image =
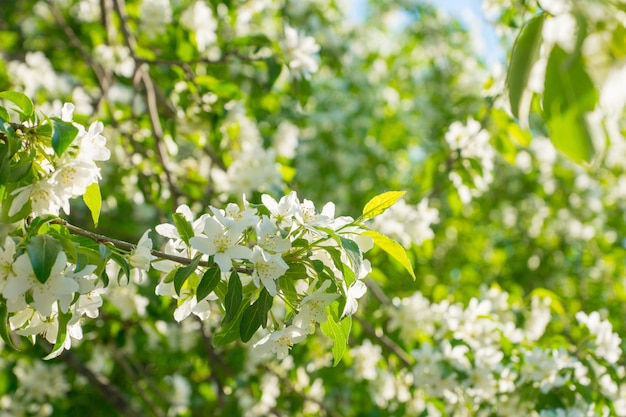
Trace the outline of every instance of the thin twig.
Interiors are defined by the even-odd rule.
[[[136,389],[139,395],[150,411],[157,417],[165,417],[165,415],[152,401],[148,396],[144,388],[141,387],[141,382],[137,376],[134,370],[118,349],[113,349],[113,356],[116,361],[123,369],[130,379],[131,378],[133,381],[133,385]]]
[[[141,417],[144,415],[134,409],[124,394],[103,375],[96,374],[89,369],[76,355],[69,351],[64,351],[59,357],[67,366],[88,380],[91,386],[93,386],[110,405],[122,415],[128,417]],[[50,345],[40,340],[40,343]]]
[[[79,227],[73,225],[61,218],[58,218],[50,221],[50,224],[58,224],[65,227],[73,234],[85,237],[97,243],[106,244],[111,244],[117,248],[123,250],[132,251],[136,249],[137,245],[124,241],[87,231]],[[168,260],[184,265],[190,265],[193,261],[193,259],[173,255],[160,251],[152,249],[149,253],[158,258]],[[245,274],[252,274],[253,271],[249,268],[233,268],[234,271]],[[200,261],[197,266],[206,267],[211,267],[217,265],[214,263],[209,263],[206,261]]]
[[[126,12],[124,0],[114,0],[114,7],[120,19],[121,30],[126,44],[135,63],[135,79],[141,80],[145,91],[145,98],[153,134],[155,138],[157,154],[159,161],[163,168],[172,197],[174,208],[179,205],[180,194],[170,171],[170,165],[168,157],[167,150],[164,145],[163,130],[158,112],[156,88],[148,72],[144,66],[144,62],[137,56],[136,49],[137,42],[134,36],[130,31],[128,25],[128,16]]]
[[[368,335],[369,335],[383,347],[390,352],[394,354],[398,357],[405,367],[410,367],[412,361],[408,354],[399,346],[392,340],[384,334],[380,335],[377,333],[370,323],[363,319],[356,316],[352,317],[357,320]]]
[[[94,61],[88,51],[83,46],[79,38],[70,25],[69,25],[56,5],[53,1],[47,1],[49,7],[56,22],[62,29],[73,48],[75,48],[81,55],[90,68],[93,70],[101,90],[102,94],[96,106],[99,107],[102,98],[107,103],[109,102],[108,93],[111,82],[111,76],[98,62]]]

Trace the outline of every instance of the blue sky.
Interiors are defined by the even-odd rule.
[[[468,29],[472,33],[476,50],[481,56],[483,56],[488,64],[493,64],[499,61],[503,63],[504,57],[504,53],[498,42],[494,29],[483,17],[481,5],[481,0],[427,0],[432,4],[448,13],[450,16],[458,18]],[[363,19],[363,10],[366,0],[349,0],[352,4],[351,8],[353,18],[357,20]]]

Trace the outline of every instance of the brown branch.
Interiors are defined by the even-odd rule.
[[[172,201],[174,210],[178,206],[180,197],[180,193],[175,183],[170,170],[171,169],[167,151],[164,144],[163,131],[158,111],[157,100],[157,91],[148,71],[144,67],[142,60],[137,56],[136,49],[137,42],[135,37],[130,31],[128,25],[128,17],[125,7],[124,0],[114,0],[114,7],[120,19],[120,24],[123,37],[126,44],[135,63],[135,80],[141,80],[144,87],[146,104],[151,124],[153,134],[155,138],[157,154],[159,161],[163,168],[169,188],[172,194]]]
[[[111,76],[107,72],[100,64],[93,60],[91,56],[83,46],[77,35],[67,22],[58,8],[53,1],[48,0],[47,3],[48,4],[56,22],[62,29],[73,48],[77,50],[94,73],[98,82],[102,95],[96,106],[98,107],[102,98],[108,103],[108,93],[111,80]]]
[[[65,220],[60,218],[57,218],[49,222],[52,224],[58,224],[65,227],[73,234],[85,237],[97,243],[105,244],[111,244],[117,248],[129,251],[134,251],[137,247],[137,245],[124,241],[87,231],[71,224]],[[152,249],[149,253],[158,258],[168,260],[184,265],[189,265],[192,263],[193,259],[173,255],[160,251]],[[245,274],[252,274],[253,271],[249,268],[232,268],[237,272]],[[206,261],[200,261],[197,266],[206,267],[210,267],[215,266],[215,263],[209,263]]]
[[[134,409],[123,393],[104,376],[96,374],[89,369],[76,355],[66,350],[59,357],[67,366],[88,380],[91,386],[93,386],[110,405],[122,415],[128,417],[142,417],[143,414]],[[52,346],[45,342],[41,342],[51,347]]]
[[[133,382],[132,386],[133,385],[137,391],[139,395],[150,411],[157,417],[165,417],[165,415],[152,401],[148,396],[145,389],[141,387],[141,382],[137,376],[136,372],[134,370],[125,358],[119,351],[118,349],[113,349],[113,356],[117,363],[122,367],[124,371]]]
[[[381,335],[377,334],[377,333],[370,323],[363,319],[356,316],[353,316],[354,319],[359,322],[362,327],[369,336],[370,336],[376,341],[384,348],[388,351],[394,354],[398,357],[405,367],[410,367],[412,362],[410,356],[399,346],[391,339],[387,336],[383,334]]]

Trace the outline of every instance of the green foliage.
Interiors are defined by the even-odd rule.
[[[31,237],[28,241],[27,250],[29,258],[31,262],[34,274],[38,281],[43,284],[48,280],[53,266],[58,256],[62,249],[62,245],[58,240],[47,234],[39,234]]]
[[[542,38],[541,34],[546,15],[542,14],[531,19],[524,24],[517,37],[513,46],[508,66],[507,77],[506,82],[508,90],[510,104],[513,115],[519,119],[528,112],[530,104],[530,93],[527,89],[528,82],[530,77],[533,66],[539,57],[539,53],[542,42]]]

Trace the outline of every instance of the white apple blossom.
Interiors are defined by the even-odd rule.
[[[15,254],[15,243],[11,237],[7,236],[5,240],[4,244],[0,249],[0,292],[2,292],[6,283],[10,277],[14,276],[13,267],[14,260]]]
[[[166,26],[172,22],[172,10],[170,0],[143,0],[140,6],[139,15],[141,18],[141,24],[142,28],[148,37],[153,38],[158,34],[164,33],[166,29]]]
[[[222,224],[217,221],[214,217],[208,217],[205,222],[203,235],[194,237],[190,239],[191,246],[200,252],[214,257],[214,261],[224,273],[228,271],[232,268],[232,259],[251,259],[252,251],[248,248],[239,244],[242,238],[241,231],[234,228],[225,230]]]
[[[327,280],[322,283],[318,289],[311,292],[303,298],[300,304],[300,308],[292,323],[304,329],[309,329],[312,324],[317,323],[323,323],[327,321],[327,314],[326,307],[339,297],[339,294],[325,292],[332,284]],[[313,285],[310,286],[309,292],[313,289]]]
[[[204,1],[195,1],[193,5],[184,11],[181,17],[180,22],[184,27],[194,32],[196,43],[200,52],[204,52],[217,41],[217,35],[216,31],[218,26],[218,22],[215,18],[211,9]]]
[[[272,353],[276,354],[276,359],[281,360],[288,356],[289,351],[293,345],[303,340],[306,336],[308,332],[295,325],[291,325],[283,329],[272,332],[268,334],[252,346],[261,354],[268,353]]]
[[[79,285],[75,280],[65,275],[65,271],[67,267],[67,257],[63,251],[60,251],[51,269],[50,275],[46,281],[42,283],[36,278],[28,253],[20,255],[16,260],[13,266],[15,276],[11,277],[4,288],[2,294],[5,299],[16,301],[23,300],[27,292],[32,296],[33,300],[30,304],[44,317],[50,317],[53,306],[59,298],[72,294],[79,290]],[[66,308],[63,312],[67,312]]]
[[[278,202],[268,194],[263,194],[261,198],[264,205],[270,212],[271,217],[275,220],[280,227],[290,227],[293,221],[292,218],[296,216],[300,209],[300,204],[295,191],[291,191],[288,195],[281,197]]]
[[[272,254],[263,250],[260,246],[254,246],[252,254],[250,258],[254,269],[252,275],[252,279],[255,285],[260,288],[261,282],[271,296],[275,296],[277,293],[276,283],[275,281],[285,273],[289,268],[288,264],[282,259],[281,254]]]
[[[283,50],[288,60],[288,66],[293,77],[298,78],[302,77],[307,78],[313,73],[317,72],[318,68],[318,63],[315,56],[319,51],[320,47],[312,36],[303,36],[298,33],[297,30],[289,26],[284,27],[285,38],[282,44]]]
[[[291,244],[289,240],[280,236],[280,231],[273,221],[268,216],[263,216],[261,221],[256,225],[257,241],[257,245],[261,247],[265,251],[269,253],[283,253],[287,251],[291,248]]]
[[[588,315],[581,311],[576,314],[576,318],[579,323],[583,324],[589,329],[590,333],[596,337],[595,341],[597,354],[611,364],[615,363],[621,357],[622,351],[620,346],[621,344],[621,339],[617,334],[613,332],[613,328],[611,324],[608,320],[602,320],[598,312],[593,312]]]

